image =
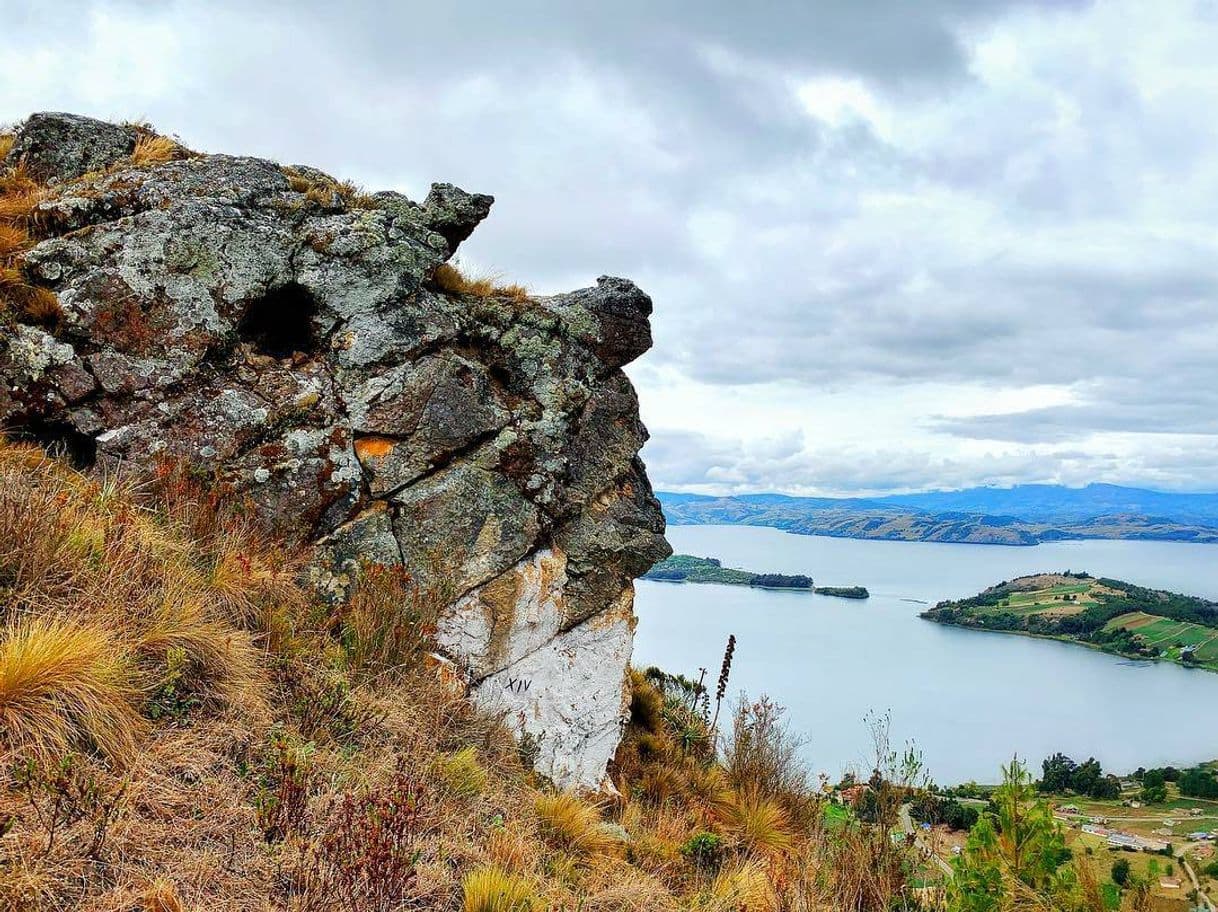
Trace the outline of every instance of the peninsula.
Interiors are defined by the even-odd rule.
[[[1026,576],[992,586],[973,598],[941,602],[920,616],[943,624],[1053,638],[1078,643],[1126,657],[1169,661],[1189,667],[1218,671],[1218,603],[1195,597],[1137,586],[1127,582],[1066,571]]]

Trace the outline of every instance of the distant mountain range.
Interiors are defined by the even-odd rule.
[[[1218,543],[1218,494],[1169,493],[1104,484],[1094,484],[1079,489],[1052,485],[1021,485],[1009,488],[982,488],[869,498],[809,498],[775,494],[755,494],[726,497],[658,492],[667,520],[674,524],[736,524],[766,526],[797,533],[871,539],[1029,545],[1058,540],[1093,538],[1160,540]]]

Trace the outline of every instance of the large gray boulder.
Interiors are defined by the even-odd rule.
[[[0,340],[0,424],[70,453],[81,465],[146,464],[168,456],[186,460],[253,504],[280,533],[315,545],[318,582],[338,598],[362,562],[402,564],[423,585],[447,592],[439,638],[440,657],[466,678],[472,697],[539,742],[538,769],[563,785],[598,788],[618,740],[633,631],[632,580],[669,552],[661,513],[637,455],[646,438],[633,389],[620,368],[649,348],[651,299],[626,279],[602,278],[591,288],[535,300],[445,294],[432,275],[489,212],[492,198],[436,183],[422,205],[394,192],[355,197],[318,171],[249,158],[205,154],[138,168],[129,162],[134,131],[70,115],[42,114],[30,117],[18,134],[13,155],[54,186],[38,221],[54,230],[25,256],[24,273],[57,294],[63,316],[53,325],[9,321]]]
[[[30,116],[21,127],[15,142],[4,163],[7,168],[23,161],[31,176],[40,181],[53,183],[72,179],[107,167],[132,153],[137,140],[137,130],[133,126],[112,124],[84,116],[61,113],[41,113]]]

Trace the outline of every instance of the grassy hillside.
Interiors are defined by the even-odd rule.
[[[1030,883],[1007,892],[1043,898],[1042,908],[1100,912],[1099,893],[1060,855],[1047,856],[1058,873],[1047,879],[988,843],[983,827],[1002,828],[1005,811],[983,816],[951,878],[903,828],[901,807],[926,792],[917,756],[888,750],[886,730],[876,728],[876,770],[852,805],[826,782],[809,781],[780,709],[763,698],[719,715],[732,664],[726,656],[717,691],[653,669],[632,673],[629,715],[612,773],[616,791],[599,797],[556,792],[529,770],[530,743],[516,745],[497,719],[480,714],[429,653],[437,598],[388,568],[368,568],[342,604],[320,600],[301,584],[305,555],[285,550],[171,466],[141,483],[99,482],[45,458],[38,449],[0,444],[0,904],[6,912],[161,912],[461,910],[465,912],[645,912],[686,909],[734,912],[1015,908],[977,905],[987,890],[1024,875]],[[1056,834],[1025,788],[1016,781],[1007,794]]]
[[[1085,574],[1038,574],[1000,583],[969,599],[942,603],[923,613],[924,618],[954,625],[1048,636],[1084,643],[1115,653],[1132,657],[1161,659],[1218,671],[1218,604],[1199,598],[1136,586],[1119,580],[1093,578]]]
[[[287,552],[172,469],[138,485],[96,482],[26,447],[0,444],[0,906],[6,910],[463,910],[471,911],[884,908],[904,890],[917,863],[901,848],[863,828],[828,835],[818,785],[807,782],[771,703],[745,704],[721,742],[709,725],[710,695],[683,679],[636,673],[629,726],[613,772],[620,798],[557,794],[527,769],[528,743],[518,747],[496,720],[480,714],[428,657],[435,601],[392,570],[373,568],[357,581],[349,604],[320,602],[298,583],[304,555]]]

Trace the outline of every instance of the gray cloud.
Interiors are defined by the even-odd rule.
[[[660,426],[650,452],[661,480],[767,486],[951,484],[966,478],[1155,477],[1156,452],[1171,483],[1181,483],[1172,434],[1215,435],[1212,354],[1218,344],[1218,125],[1198,114],[1218,104],[1217,21],[1190,0],[1030,3],[1017,0],[781,0],[760,10],[726,2],[388,4],[376,2],[95,2],[6,4],[0,54],[17,64],[0,73],[0,122],[46,107],[150,120],[196,146],[312,163],[367,184],[422,195],[433,178],[496,194],[496,210],[465,247],[466,260],[546,292],[588,283],[603,272],[633,276],[656,298],[656,348],[647,363],[726,390],[780,382],[792,397],[829,387],[859,391],[860,403],[916,383],[1000,392],[1048,384],[1070,391],[1070,403],[960,417],[941,404],[916,417],[927,434],[912,445],[877,427],[872,448],[841,450],[848,467],[822,448],[764,455],[769,427],[739,428],[739,448],[720,446],[712,416],[696,442]],[[1122,454],[1092,438],[1103,434],[1145,438]],[[1069,449],[1090,456],[1047,456],[1044,447]],[[677,461],[675,454],[694,443],[707,449]]]

